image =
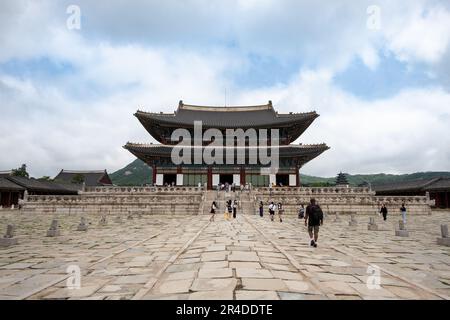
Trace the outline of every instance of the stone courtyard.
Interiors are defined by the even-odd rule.
[[[391,213],[386,223],[378,216],[373,216],[382,231],[368,231],[369,215],[358,216],[356,226],[349,226],[350,215],[340,215],[338,221],[334,221],[334,216],[328,215],[321,230],[317,249],[310,247],[305,224],[293,215],[286,216],[281,223],[277,221],[271,222],[267,214],[263,217],[239,214],[236,220],[226,221],[220,213],[212,223],[207,215],[141,215],[123,216],[118,220],[116,215],[106,215],[106,225],[99,224],[100,214],[85,215],[88,231],[77,231],[81,214],[27,214],[3,209],[0,213],[0,230],[4,233],[8,224],[15,224],[18,244],[0,249],[0,299],[239,299],[301,299],[448,299],[450,295],[450,247],[436,245],[436,238],[440,237],[440,224],[450,224],[450,212],[435,211],[430,215],[411,215],[408,219],[409,238],[394,235],[400,214]],[[79,266],[81,273],[81,289],[67,288],[67,266]],[[54,237],[45,237],[53,219],[59,220],[61,235]],[[380,286],[373,288],[377,278],[370,272],[379,269]]]

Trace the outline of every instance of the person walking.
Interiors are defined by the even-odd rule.
[[[259,206],[259,213],[260,217],[263,217],[263,210],[264,206],[262,201],[260,201]]]
[[[387,205],[383,203],[381,209],[380,208],[380,213],[382,214],[384,221],[386,221],[388,212],[388,210],[386,206]]]
[[[402,216],[403,223],[406,224],[406,215],[407,209],[406,211],[405,203],[402,203],[402,205],[400,209]]]
[[[317,247],[317,243],[318,239],[320,225],[323,225],[323,213],[320,207],[316,202],[314,198],[312,198],[309,204],[306,209],[305,220],[305,226],[308,225],[308,231],[310,238],[310,246]]]
[[[229,220],[229,215],[228,211],[229,207],[229,201],[228,199],[225,203],[225,207],[224,216],[225,220]]]
[[[298,218],[301,219],[303,219],[305,215],[305,209],[303,204],[301,204],[298,214]]]
[[[280,222],[281,224],[282,220],[282,216],[284,212],[284,210],[281,202],[279,202],[277,208],[278,206],[278,214]]]
[[[233,218],[236,219],[237,210],[237,206],[238,206],[237,200],[234,200],[233,205]]]
[[[276,207],[274,203],[273,204],[273,200],[269,205],[269,213],[271,221],[274,221],[274,216]]]
[[[213,201],[211,207],[210,214],[211,212],[210,222],[213,221],[214,221],[215,217],[216,210],[218,209],[217,205],[215,201]]]

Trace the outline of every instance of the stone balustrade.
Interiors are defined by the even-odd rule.
[[[82,192],[78,195],[30,195],[23,206],[23,211],[29,213],[54,213],[58,212],[71,213],[104,213],[118,214],[132,212],[140,212],[150,214],[198,214],[203,197],[204,192],[199,188],[169,188],[155,188],[151,187],[147,188],[131,188],[102,187],[100,188],[91,188],[99,191]]]
[[[85,190],[78,195],[30,195],[22,207],[25,212],[102,212],[123,213],[131,210],[154,214],[200,214],[209,210],[209,202],[219,197],[216,191],[209,192],[207,197],[203,188],[193,187],[96,187]],[[296,214],[300,204],[308,204],[312,196],[329,214],[334,212],[358,214],[373,214],[378,211],[382,203],[386,204],[390,213],[397,212],[403,202],[406,206],[409,214],[431,214],[429,197],[423,196],[375,196],[374,192],[368,188],[338,188],[334,187],[316,188],[279,188],[255,188],[249,193],[243,193],[244,198],[238,200],[253,203],[253,208],[258,208],[258,204],[261,200],[265,203],[272,201],[283,203],[286,214]],[[203,202],[208,202],[206,206]]]
[[[92,193],[96,194],[101,193],[110,193],[114,194],[121,193],[164,193],[162,192],[176,193],[180,192],[187,193],[198,193],[203,191],[203,188],[195,187],[183,186],[163,187],[165,186],[142,187],[131,187],[133,186],[128,187],[108,186],[104,186],[100,187],[86,187],[82,193]]]
[[[375,196],[375,192],[367,188],[339,188],[333,187],[317,188],[279,188],[258,188],[252,189],[256,199],[255,208],[261,200],[267,203],[271,201],[283,203],[286,213],[297,214],[300,204],[307,205],[312,197],[322,206],[322,208],[329,212],[334,212],[354,214],[373,214],[378,211],[383,202],[387,205],[389,212],[393,213],[398,211],[402,203],[406,205],[408,212],[414,214],[431,214],[430,202],[429,198],[425,196]]]
[[[325,194],[366,194],[375,195],[375,192],[368,188],[362,187],[319,187],[276,187],[272,188],[266,187],[257,187],[252,189],[254,192],[263,193],[267,193],[271,192],[274,194],[278,193],[287,194],[304,194],[308,195]]]

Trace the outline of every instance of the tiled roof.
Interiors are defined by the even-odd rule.
[[[10,181],[21,186],[26,189],[30,192],[38,192],[64,194],[76,194],[78,189],[74,187],[78,185],[71,186],[51,181],[38,180],[33,178],[20,177],[14,176],[6,178]]]
[[[442,178],[424,187],[425,192],[426,191],[430,191],[434,190],[436,191],[441,190],[445,190],[450,191],[450,178]]]
[[[25,188],[11,181],[6,178],[0,177],[0,190],[5,191],[24,191],[25,189]]]
[[[245,106],[233,106],[223,107],[201,106],[187,105],[180,101],[177,111],[173,113],[154,113],[141,111],[137,111],[135,115],[145,126],[149,122],[153,122],[161,124],[189,126],[193,126],[194,121],[202,121],[202,127],[225,128],[246,128],[253,127],[282,126],[290,125],[294,123],[309,123],[319,116],[316,112],[279,114],[273,109],[271,101],[267,105]]]
[[[84,182],[86,186],[101,186],[106,184],[99,181],[103,178],[108,175],[106,170],[85,171],[65,170],[61,170],[61,172],[56,176],[54,180],[58,182],[63,182],[69,184],[71,184],[74,178],[78,175],[84,176]]]
[[[316,145],[285,145],[279,146],[279,154],[280,158],[299,157],[302,159],[302,164],[308,162],[330,148],[325,144],[318,144]],[[146,157],[155,157],[170,158],[173,147],[174,146],[158,144],[142,144],[128,143],[123,147],[145,162]],[[226,154],[225,149],[223,152],[224,158]],[[239,149],[241,147],[235,147],[235,149]],[[248,152],[246,152],[247,156]]]
[[[12,175],[12,170],[8,170],[4,171],[0,171],[0,177],[7,177]]]
[[[428,190],[435,185],[439,185],[439,182],[442,180],[448,180],[441,178],[433,178],[429,179],[422,179],[407,181],[393,183],[377,185],[373,185],[373,189],[377,192],[381,193],[382,192],[400,192],[404,191],[407,192],[420,191],[424,191]],[[446,186],[445,182],[440,183],[442,186]],[[450,186],[448,183],[447,186]]]

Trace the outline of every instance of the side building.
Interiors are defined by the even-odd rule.
[[[375,185],[373,187],[374,192],[375,190],[377,196],[424,196],[428,193],[431,200],[434,201],[434,207],[443,209],[450,208],[450,178],[438,177],[439,178],[421,179],[401,182]]]
[[[92,170],[88,171],[76,170],[66,170],[62,169],[58,175],[54,179],[54,181],[61,182],[68,184],[73,183],[83,183],[87,186],[91,187],[98,186],[109,186],[113,184],[112,181],[107,172],[107,170]]]

